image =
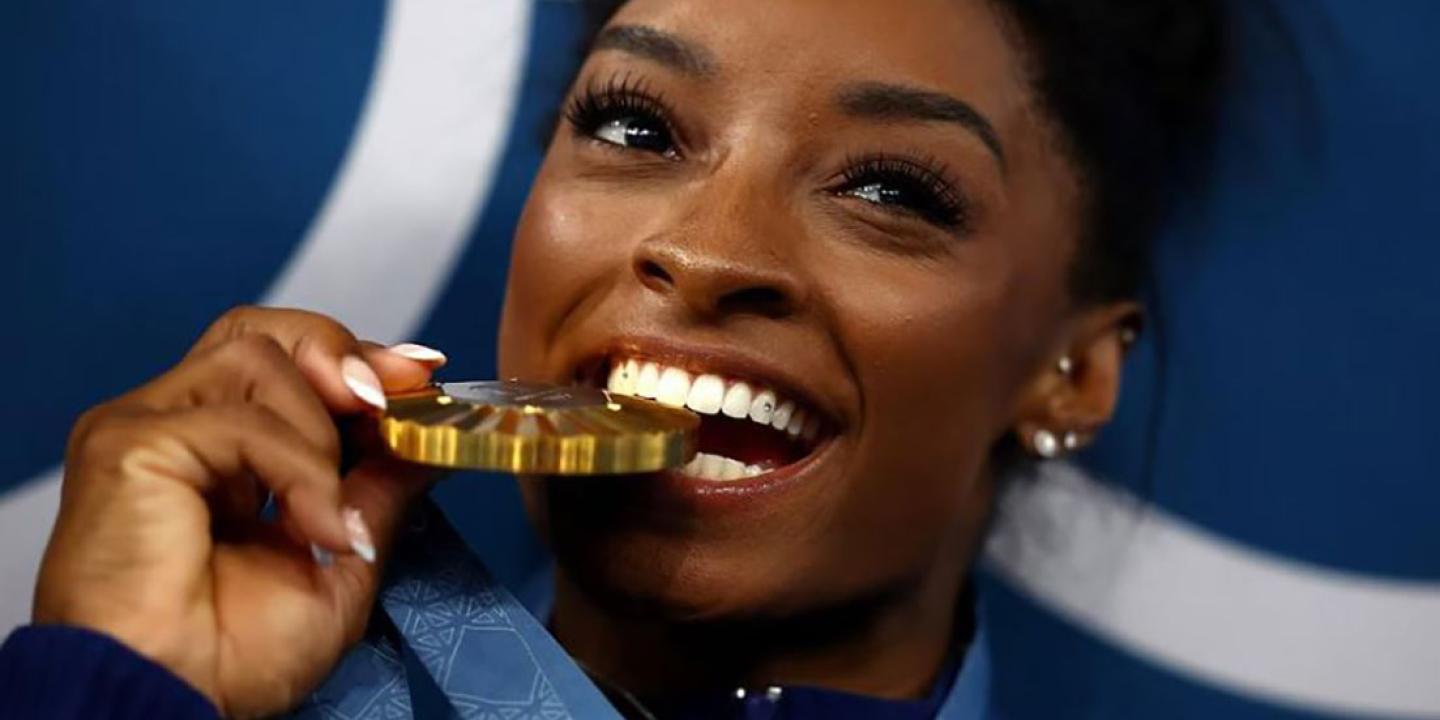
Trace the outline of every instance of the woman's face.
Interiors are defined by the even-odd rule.
[[[779,618],[905,591],[943,575],[954,583],[973,552],[991,504],[993,448],[1022,421],[1038,381],[1058,356],[1071,312],[1065,284],[1078,217],[1077,182],[1027,84],[1020,47],[985,0],[787,0],[632,0],[601,36],[573,88],[569,117],[554,137],[518,229],[501,332],[500,369],[507,378],[604,383],[613,369],[674,368],[701,380],[688,399],[708,411],[720,403],[744,419],[706,414],[701,448],[750,466],[735,480],[704,479],[725,467],[605,480],[530,479],[521,484],[530,511],[557,553],[564,576],[596,602],[676,619]],[[805,413],[794,438],[762,406],[767,388]],[[671,371],[658,393],[684,399],[686,375]],[[625,376],[618,387],[633,393],[636,378]]]

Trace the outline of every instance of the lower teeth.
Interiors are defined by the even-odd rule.
[[[774,469],[758,464],[747,465],[737,460],[718,455],[706,453],[697,453],[691,461],[681,469],[685,474],[699,479],[714,481],[730,481],[754,477]]]

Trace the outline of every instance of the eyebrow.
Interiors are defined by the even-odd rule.
[[[712,54],[705,48],[694,42],[681,37],[649,26],[629,25],[615,25],[607,28],[596,37],[591,50],[617,50],[651,60],[685,74],[702,77],[715,74],[717,64]]]
[[[1003,169],[1006,163],[1004,151],[994,127],[985,116],[969,104],[957,98],[941,93],[908,86],[871,82],[852,85],[842,89],[838,96],[838,104],[845,113],[857,117],[880,120],[953,123],[966,129],[978,137],[995,157]]]

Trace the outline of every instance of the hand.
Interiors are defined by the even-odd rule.
[[[34,620],[80,626],[106,633],[166,667],[209,697],[225,715],[245,717],[276,713],[296,704],[322,680],[344,650],[362,635],[375,595],[386,548],[408,500],[424,492],[430,477],[423,471],[370,452],[342,479],[339,473],[341,442],[335,417],[371,412],[384,402],[383,392],[422,386],[443,357],[412,359],[357,340],[344,327],[324,316],[297,311],[246,308],[231,311],[214,324],[179,365],[144,387],[87,412],[76,425],[68,446],[60,511],[40,570]],[[278,522],[262,522],[258,516],[268,490],[281,508]]]

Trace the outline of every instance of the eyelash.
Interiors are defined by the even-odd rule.
[[[837,196],[852,197],[879,207],[884,211],[916,218],[948,230],[964,233],[970,209],[964,197],[947,178],[948,172],[944,164],[931,157],[872,154],[847,159],[838,183],[830,192]],[[671,159],[680,159],[675,128],[668,118],[673,116],[662,95],[651,91],[647,81],[630,73],[616,74],[602,82],[591,81],[568,102],[565,116],[576,135],[613,150],[647,152]],[[598,133],[609,124],[624,120],[648,123],[658,136],[648,138],[663,144],[663,149],[634,147],[602,139]],[[856,194],[865,188],[875,188],[882,192],[900,193],[895,202],[880,202]]]
[[[644,79],[627,73],[614,75],[602,83],[591,82],[573,96],[567,105],[565,117],[577,135],[617,149],[637,149],[643,152],[658,151],[617,145],[598,137],[597,133],[609,123],[627,119],[633,119],[652,123],[661,130],[667,148],[659,154],[672,159],[679,157],[675,128],[668,119],[672,116],[662,94],[653,93]]]
[[[945,165],[933,158],[873,154],[847,160],[838,186],[830,192],[839,196],[860,197],[856,192],[868,187],[882,186],[912,195],[908,202],[902,201],[890,204],[861,199],[893,212],[914,216],[943,228],[963,232],[968,220],[968,204],[965,198],[946,178],[948,173]]]

